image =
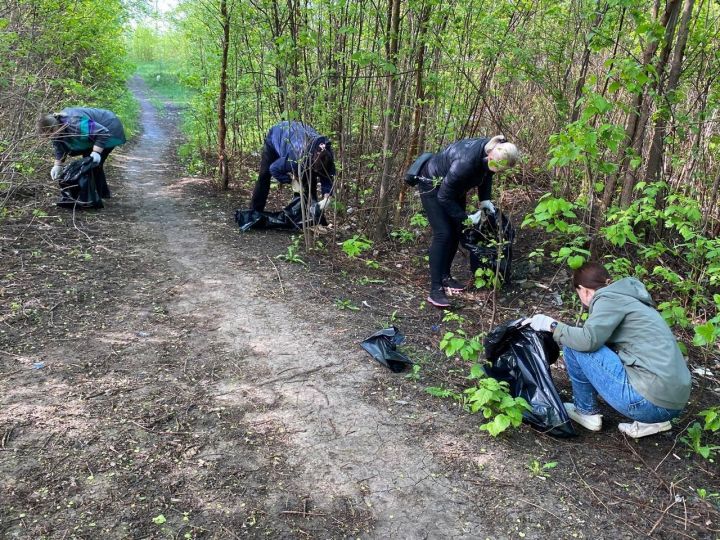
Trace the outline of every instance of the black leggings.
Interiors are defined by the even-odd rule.
[[[280,157],[273,146],[266,141],[261,154],[260,168],[257,181],[254,188],[250,205],[251,210],[264,211],[270,189],[271,181],[270,165]],[[308,184],[310,189],[310,196],[313,201],[317,201],[317,183],[314,178],[309,182],[304,178],[302,184],[305,198],[308,198]]]
[[[460,231],[458,226],[443,209],[437,198],[438,189],[423,190],[423,184],[420,184],[421,201],[432,230],[432,237],[429,256],[429,261],[431,284],[431,289],[441,288],[443,278],[450,276],[451,266],[459,245]]]

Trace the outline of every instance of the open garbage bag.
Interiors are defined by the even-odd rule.
[[[526,411],[523,415],[524,420],[538,429],[558,437],[568,437],[576,435],[562,401],[554,385],[549,366],[556,361],[559,355],[559,349],[550,332],[537,332],[528,325],[522,325],[523,318],[499,326],[489,333],[484,340],[486,358],[491,362],[491,366],[485,368],[486,373],[497,380],[509,382],[512,397],[523,397],[532,407],[532,411]]]
[[[98,192],[92,172],[94,165],[92,158],[86,157],[84,158],[75,160],[65,167],[59,179],[60,193],[60,199],[56,202],[57,206],[68,208],[103,208],[104,204]]]
[[[239,226],[241,231],[246,231],[250,229],[279,229],[302,230],[303,224],[300,196],[296,196],[292,200],[282,211],[276,212],[271,212],[252,210],[237,210],[235,214],[235,219]],[[307,210],[307,225],[328,225],[318,202],[313,201]]]
[[[511,274],[512,252],[512,246],[515,236],[515,231],[506,215],[497,211],[487,215],[478,227],[464,229],[460,239],[461,245],[469,251],[471,269],[473,276],[478,268],[487,268],[495,271],[497,268],[504,283]]]
[[[379,362],[387,367],[397,374],[413,364],[412,360],[397,351],[395,348],[405,342],[405,336],[394,326],[384,329],[374,334],[361,342],[360,346]]]

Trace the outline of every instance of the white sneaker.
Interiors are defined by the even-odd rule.
[[[627,435],[637,439],[643,437],[670,430],[672,427],[669,421],[657,423],[643,423],[636,421],[632,423],[622,423],[618,424],[619,431]]]
[[[600,431],[602,424],[602,414],[587,415],[579,413],[576,409],[574,403],[564,403],[565,408],[570,418],[585,428],[591,431]]]

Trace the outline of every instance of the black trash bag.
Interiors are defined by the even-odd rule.
[[[371,356],[394,372],[398,373],[413,365],[413,361],[397,351],[395,348],[405,342],[405,336],[394,326],[377,332],[360,343],[361,347],[368,352]]]
[[[104,205],[96,187],[94,176],[92,172],[94,165],[92,158],[86,156],[85,158],[74,160],[68,166],[64,168],[58,180],[60,189],[60,199],[56,202],[57,206],[68,208],[103,208]]]
[[[237,210],[235,214],[235,220],[242,231],[246,231],[250,229],[280,229],[301,230],[303,225],[300,196],[296,196],[292,200],[282,211],[276,212],[271,212],[251,210]],[[323,212],[318,203],[314,200],[308,208],[308,212],[307,224],[311,226],[314,225],[328,225]]]
[[[476,228],[465,229],[461,235],[460,243],[469,253],[471,270],[474,276],[477,268],[486,268],[494,271],[499,270],[499,275],[504,283],[511,276],[512,246],[515,236],[515,231],[506,214],[497,212],[486,214],[486,219]],[[503,245],[498,251],[498,243]],[[498,261],[499,251],[500,256]]]
[[[559,355],[559,349],[550,332],[537,332],[528,325],[522,325],[523,318],[498,326],[484,338],[485,357],[491,362],[491,366],[485,368],[487,375],[501,381],[508,381],[512,397],[523,397],[532,407],[532,411],[524,411],[523,419],[538,429],[558,437],[568,437],[577,435],[554,384],[549,366],[555,362]]]

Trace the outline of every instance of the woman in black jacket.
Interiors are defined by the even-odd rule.
[[[437,307],[444,308],[450,305],[446,293],[463,291],[465,287],[452,278],[450,271],[458,246],[463,223],[469,218],[475,225],[479,222],[483,211],[494,213],[495,209],[491,201],[492,179],[495,172],[502,171],[515,165],[518,159],[518,148],[502,137],[466,139],[453,143],[427,161],[420,171],[418,188],[433,234],[430,249],[430,267],[431,287],[427,301]],[[466,195],[473,188],[477,188],[480,202],[480,210],[470,216],[465,212]]]

